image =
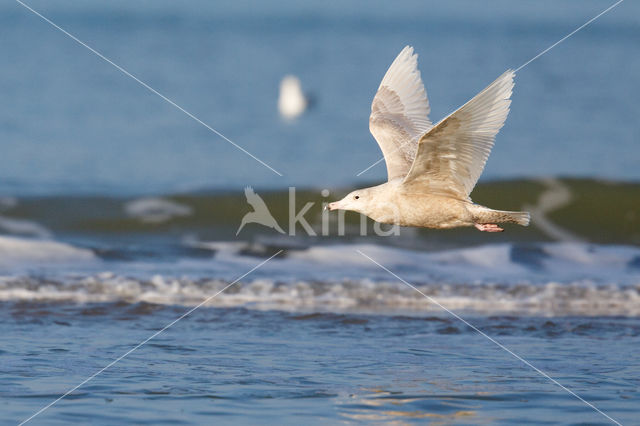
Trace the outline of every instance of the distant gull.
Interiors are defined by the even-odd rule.
[[[289,120],[294,119],[301,115],[306,110],[308,103],[308,101],[302,89],[300,81],[296,76],[288,75],[281,80],[278,102],[278,108],[281,116]]]
[[[387,167],[388,181],[380,185],[353,191],[341,200],[328,205],[329,210],[349,210],[361,213],[381,223],[442,229],[470,226],[474,226],[481,231],[494,232],[504,231],[496,223],[513,223],[525,226],[529,225],[529,213],[495,210],[473,203],[469,196],[482,172],[493,145],[495,136],[503,125],[508,115],[515,71],[508,70],[472,99],[434,126],[428,117],[430,110],[426,92],[417,65],[417,57],[411,46],[406,46],[396,58],[385,75],[372,102],[370,120],[370,130],[382,150]]]

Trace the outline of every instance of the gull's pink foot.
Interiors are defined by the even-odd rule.
[[[489,232],[503,232],[504,230],[497,225],[495,224],[476,224],[474,225],[478,230],[482,231]]]

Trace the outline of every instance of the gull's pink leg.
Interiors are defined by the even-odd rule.
[[[495,224],[476,224],[474,225],[478,230],[482,231],[487,232],[503,232],[504,230],[497,225]]]

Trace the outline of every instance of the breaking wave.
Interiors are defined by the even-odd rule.
[[[236,191],[166,194],[160,196],[135,198],[94,196],[72,196],[0,198],[0,232],[39,236],[69,233],[122,235],[134,233],[149,235],[163,235],[169,232],[187,234],[205,234],[207,238],[221,240],[234,238],[242,217],[251,210],[245,199],[243,188],[239,187]],[[640,183],[598,181],[589,179],[542,179],[480,182],[472,193],[473,201],[503,210],[527,210],[532,212],[531,227],[509,226],[505,234],[491,236],[491,241],[546,241],[589,242],[607,244],[640,244]],[[461,229],[435,233],[428,230],[402,229],[400,237],[404,244],[417,248],[441,247],[454,245],[461,246],[486,241],[487,237],[474,230]],[[340,198],[352,188],[334,191],[324,198],[319,190],[297,188],[296,193],[296,207],[299,211],[309,202],[314,203],[304,216],[314,230],[319,231],[322,224],[322,203]],[[264,200],[277,223],[291,233],[287,228],[289,212],[289,191],[285,189],[280,191],[256,191]],[[239,239],[251,240],[260,235],[275,235],[275,231],[256,224],[249,224],[242,229]],[[359,236],[360,217],[348,213],[346,217],[346,236]],[[326,240],[337,236],[337,227],[332,222]],[[301,226],[297,234],[303,234],[304,230]]]
[[[61,263],[74,263],[83,262],[97,259],[92,250],[75,247],[71,245],[54,241],[30,239],[4,236],[0,236],[0,268],[13,268],[27,264],[51,264],[58,265]]]
[[[503,234],[489,235],[470,229],[439,231],[403,228],[397,237],[360,236],[360,217],[346,214],[345,237],[331,229],[327,236],[308,236],[300,229],[296,236],[282,234],[257,224],[247,224],[236,239],[240,219],[250,210],[243,191],[167,195],[136,198],[74,196],[0,198],[0,250],[0,300],[41,303],[54,301],[80,303],[150,303],[191,306],[202,302],[270,256],[281,251],[278,256],[223,293],[208,301],[208,305],[307,311],[430,312],[441,309],[366,257],[373,259],[449,309],[487,313],[509,312],[548,315],[640,315],[640,184],[573,179],[547,179],[481,183],[472,194],[476,202],[507,210],[530,209],[533,223],[529,228],[511,226]],[[319,190],[295,190],[298,211],[309,202],[314,203],[304,216],[314,230],[323,225],[321,203],[342,196],[340,192],[325,197]],[[288,224],[289,191],[259,193],[278,224]]]
[[[28,277],[0,277],[0,301],[97,303],[112,302],[195,306],[206,300],[205,306],[226,307],[238,307],[292,311],[310,311],[386,313],[433,313],[443,311],[440,307],[414,289],[396,281],[349,280],[330,282],[293,281],[289,283],[260,279],[238,283],[213,298],[208,299],[229,285],[228,281],[213,279],[170,278],[157,275],[144,280],[107,273],[61,281]],[[488,284],[483,285],[435,283],[416,285],[417,289],[450,310],[490,314],[504,314],[564,316],[569,315],[594,316],[640,316],[640,285],[630,286],[609,285],[599,286],[590,282],[562,283],[550,282],[542,285],[517,284],[513,285]]]
[[[434,313],[442,310],[427,295],[448,309],[486,314],[512,313],[538,315],[580,315],[591,316],[614,315],[640,316],[640,248],[625,246],[604,246],[579,243],[501,244],[428,252],[366,244],[323,245],[304,248],[288,248],[280,255],[215,297],[211,298],[273,252],[274,248],[251,243],[225,242],[209,243],[210,256],[180,258],[171,262],[139,261],[131,262],[99,260],[91,251],[53,242],[29,242],[25,240],[1,238],[0,251],[23,247],[34,252],[22,259],[45,259],[53,266],[48,269],[41,265],[39,275],[5,268],[0,280],[0,301],[97,303],[110,302],[193,306],[205,301],[207,306],[298,311],[364,312],[375,313]],[[377,261],[407,282],[401,282],[362,254]]]

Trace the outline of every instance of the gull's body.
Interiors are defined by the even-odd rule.
[[[302,89],[300,79],[292,75],[287,75],[281,80],[278,102],[278,108],[282,117],[289,120],[293,120],[302,114],[306,109],[308,105],[308,101]]]
[[[529,214],[525,212],[511,212],[495,210],[473,203],[469,196],[481,173],[492,148],[495,137],[508,115],[514,72],[508,71],[464,105],[434,126],[428,118],[430,108],[417,65],[417,57],[408,45],[397,57],[385,75],[373,101],[370,119],[370,129],[381,149],[387,166],[388,181],[380,185],[354,191],[341,200],[330,204],[329,209],[354,210],[382,223],[441,229],[466,226],[474,226],[483,231],[503,231],[496,223],[515,223],[525,226],[529,224]]]

